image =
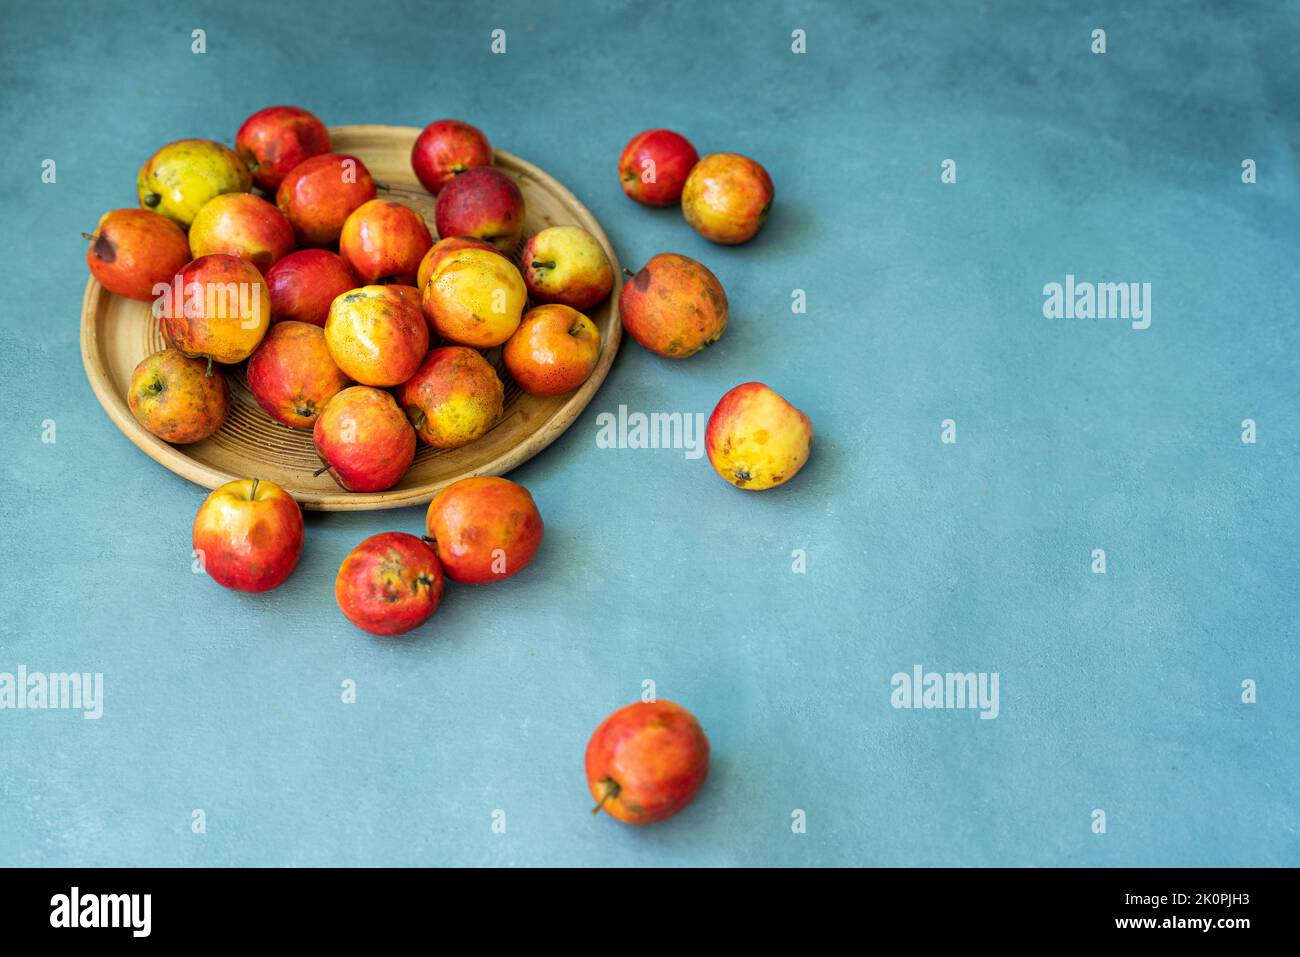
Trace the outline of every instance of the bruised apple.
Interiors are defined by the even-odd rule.
[[[94,278],[112,293],[135,300],[150,301],[157,295],[156,286],[169,284],[191,259],[186,233],[174,222],[159,214],[141,209],[128,208],[110,211],[101,218],[93,234],[82,234],[90,243],[87,252],[87,264]]]
[[[426,534],[431,539],[447,576],[460,583],[475,584],[497,581],[518,573],[529,564],[541,543],[544,526],[532,497],[525,488],[504,478],[485,476],[463,479],[446,488],[431,500],[426,517]]]
[[[760,382],[749,382],[733,388],[722,397],[709,419],[705,434],[705,447],[711,463],[721,477],[741,489],[762,490],[784,483],[801,469],[809,456],[813,439],[813,429],[809,418],[780,395]]]
[[[301,511],[295,500],[277,484],[256,479],[245,479],[226,483],[210,493],[198,510],[193,527],[193,547],[203,568],[212,579],[226,588],[250,592],[268,591],[282,584],[296,567],[303,547],[304,527]]]
[[[354,210],[375,197],[376,186],[368,170],[362,161],[348,154],[326,153],[308,158],[289,171],[276,191],[276,204],[292,225],[300,244],[311,246],[328,246],[338,241],[345,221]]]
[[[671,253],[662,253],[653,257],[622,288],[619,303],[623,328],[643,347],[668,358],[679,359],[689,357],[719,339],[727,326],[729,312],[727,298],[719,281],[707,267],[688,257]]]
[[[518,328],[527,299],[527,290],[518,269],[502,255],[479,248],[466,247],[450,252],[435,265],[422,290],[423,313],[438,335],[451,342],[481,349],[491,348],[505,342]]]
[[[698,155],[691,143],[679,134],[667,129],[654,129],[641,132],[632,138],[624,148],[618,163],[620,182],[626,195],[640,204],[656,207],[666,207],[679,202],[688,175],[698,159]]]
[[[316,421],[313,431],[313,441],[326,468],[338,484],[349,491],[372,492],[388,489],[399,482],[413,461],[417,442],[415,433],[393,396],[388,392],[365,386],[353,386],[343,390],[330,399]]]
[[[278,261],[265,274],[270,301],[272,321],[295,320],[310,323],[323,328],[326,322],[330,306],[335,298],[359,286],[356,276],[340,256],[328,250],[309,249],[293,252]]]
[[[492,166],[480,166],[458,175],[445,185],[439,194],[435,210],[436,230],[441,237],[458,236],[478,239],[491,244],[504,253],[513,254],[522,235],[525,216],[525,205],[522,193],[513,179]]]
[[[494,368],[476,350],[458,345],[432,349],[417,372],[400,387],[399,400],[419,437],[431,447],[445,449],[461,447],[480,437],[497,421],[503,411],[504,387]]]
[[[188,444],[202,440],[215,433],[225,420],[230,405],[227,383],[218,370],[210,370],[204,360],[189,357],[170,347],[142,359],[133,372],[128,389],[128,404],[135,418],[152,434],[172,444]]]
[[[427,621],[437,609],[444,587],[444,578],[439,560],[431,547],[415,535],[397,532],[386,532],[369,537],[351,550],[344,560],[336,577],[335,594],[338,605],[348,619],[359,628],[376,635],[391,636],[405,634]]]
[[[564,304],[578,310],[586,310],[604,300],[610,293],[613,283],[613,270],[603,247],[597,239],[584,229],[574,226],[561,226],[543,229],[528,240],[520,254],[521,272],[530,295],[536,302]]]
[[[602,721],[588,742],[585,755],[585,771],[590,792],[597,803],[593,813],[603,811],[623,823],[642,825],[661,821],[681,811],[697,793],[708,775],[710,746],[698,720],[684,707],[667,699],[648,702],[640,701],[619,709]]]
[[[187,229],[201,208],[215,196],[227,193],[248,192],[252,186],[252,175],[239,155],[224,145],[209,139],[184,139],[163,146],[146,161],[139,172],[137,182],[138,197],[143,208],[162,214]]]
[[[239,128],[235,140],[236,150],[249,169],[257,186],[272,194],[291,170],[309,157],[329,152],[331,147],[328,130],[319,118],[307,110],[292,106],[271,106],[252,114]]]
[[[411,284],[415,281],[420,263],[434,243],[423,218],[408,206],[387,200],[373,199],[363,204],[350,214],[344,224],[339,241],[340,254],[364,284],[383,283]]]
[[[456,176],[473,168],[492,165],[493,151],[485,135],[474,126],[454,119],[445,119],[431,123],[420,133],[412,149],[411,160],[413,169],[421,184],[431,193],[437,195],[446,184]]]
[[[330,353],[338,367],[353,380],[364,385],[382,387],[396,386],[411,377],[425,357],[429,344],[429,330],[422,313],[409,296],[387,286],[370,285],[349,292],[336,298],[331,306],[325,329],[325,338]]]
[[[311,429],[326,403],[350,384],[350,380],[335,364],[326,345],[323,329],[315,325],[291,320],[273,324],[248,361],[247,380],[249,388],[258,404],[276,421],[297,429]]]
[[[681,199],[684,218],[699,234],[717,244],[738,244],[748,241],[758,232],[766,220],[774,197],[773,184],[766,170],[754,160],[738,154],[716,153],[703,157],[691,171],[682,192]]]
[[[226,193],[213,198],[199,210],[189,230],[189,245],[194,258],[214,253],[223,253],[247,260],[264,272],[293,249],[295,241],[293,228],[284,216],[274,205],[249,193]]]
[[[587,380],[596,367],[600,350],[600,332],[589,318],[571,307],[558,304],[547,304],[532,309],[524,316],[519,328],[505,345],[503,357],[507,370],[525,392],[538,396],[560,395],[571,391]]]
[[[216,362],[232,364],[247,358],[261,341],[270,323],[270,303],[264,279],[252,263],[226,254],[211,254],[199,258],[188,264],[175,279],[171,291],[155,303],[165,340],[188,355],[208,358]]]

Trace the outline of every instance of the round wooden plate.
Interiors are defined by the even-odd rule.
[[[184,478],[211,489],[234,479],[255,477],[279,483],[305,508],[321,510],[357,510],[391,508],[427,503],[440,489],[464,477],[505,474],[545,448],[576,419],[603,383],[622,338],[617,303],[622,281],[617,256],[596,219],[572,193],[537,166],[497,149],[494,164],[518,183],[526,201],[525,238],[550,225],[578,225],[600,240],[614,270],[615,284],[610,298],[587,314],[601,331],[601,352],[595,372],[577,391],[560,397],[533,397],[522,392],[504,369],[499,348],[486,353],[506,385],[503,417],[483,437],[460,449],[439,451],[420,444],[414,463],[397,487],[378,493],[351,493],[338,486],[328,474],[312,475],[321,464],[309,433],[276,423],[256,404],[245,382],[244,365],[224,368],[231,388],[231,407],[227,420],[214,436],[193,445],[173,446],[148,433],[133,417],[126,399],[131,374],[140,359],[166,346],[148,303],[133,301],[109,293],[92,278],[87,285],[82,309],[81,344],[86,375],[103,408],[121,431],[153,459]],[[418,128],[356,125],[331,128],[334,151],[358,155],[378,182],[389,187],[378,195],[401,202],[421,212],[433,233],[435,198],[423,189],[410,168],[410,153]]]

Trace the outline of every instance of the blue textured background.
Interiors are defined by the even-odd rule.
[[[331,14],[308,4],[96,4],[5,2],[0,15],[0,198],[6,295],[0,298],[1,670],[104,671],[105,715],[0,711],[0,864],[1298,864],[1298,443],[1300,9],[1292,2],[1228,12],[1218,3],[937,5],[904,14],[814,3],[355,4]],[[133,204],[136,168],[159,144],[187,135],[230,140],[247,113],[280,102],[304,105],[332,124],[464,118],[565,182],[600,219],[626,265],[670,249],[702,259],[724,282],[734,311],[725,339],[691,361],[673,365],[627,343],[601,393],[564,438],[511,476],[531,488],[548,524],[544,551],[518,579],[473,590],[452,586],[433,622],[410,641],[372,640],[345,622],[332,600],[332,576],[351,545],[380,530],[420,531],[422,510],[308,516],[308,547],[292,580],[265,597],[229,593],[190,571],[190,523],[204,493],[145,458],[111,424],[86,385],[77,345],[86,231],[106,209]],[[709,411],[728,387],[764,379],[812,416],[818,443],[805,471],[778,491],[742,494],[678,451],[597,449],[595,417],[604,410]],[[587,737],[605,713],[639,697],[644,678],[700,716],[715,749],[712,776],[694,804],[670,823],[638,830],[590,815],[581,762]],[[699,239],[674,211],[647,211],[622,197],[614,165],[625,140],[650,125],[680,129],[704,152],[730,149],[759,158],[777,183],[775,213],[756,242],[729,249]],[[1042,286],[1065,277],[1153,283],[1153,327],[1043,319]],[[1001,715],[891,709],[889,676],[913,666],[1001,673]],[[507,29],[508,54],[490,55],[489,31]],[[1108,53],[1088,52],[1093,27],[1108,30]],[[1107,550],[1109,574],[1090,574],[1090,551]],[[1240,183],[1242,158],[1258,161],[1258,185]],[[1258,444],[1241,443],[1242,419],[1258,420]],[[807,290],[808,314],[791,315],[793,288]],[[41,184],[42,159],[58,160],[57,184]],[[789,52],[793,28],[807,30],[808,53]],[[207,30],[207,54],[190,54],[193,28]],[[1244,678],[1259,683],[1258,704],[1240,703]],[[958,184],[939,183],[945,158],[957,160]],[[958,444],[940,444],[944,418],[957,421]],[[345,678],[359,683],[357,704],[339,702]],[[1090,832],[1092,809],[1106,810],[1108,833]],[[207,812],[207,834],[191,834],[192,809]],[[57,444],[41,444],[42,420],[57,421]],[[791,573],[794,548],[807,549],[807,574]],[[791,833],[794,808],[807,811],[807,834]],[[491,832],[493,810],[507,812],[506,834]]]

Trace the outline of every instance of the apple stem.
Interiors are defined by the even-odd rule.
[[[83,231],[80,234],[84,239],[89,240],[95,240],[95,235],[87,233]]]
[[[556,265],[554,261],[541,261],[533,260],[531,264],[532,268],[545,269],[554,269]]]
[[[252,487],[250,493],[250,501],[255,501],[257,490],[261,479],[255,477],[252,481]]]
[[[375,188],[382,191],[390,191],[391,187],[387,184],[379,181],[374,181]]]
[[[623,267],[622,271],[627,278],[635,278],[635,273],[626,267]]]
[[[205,372],[205,377],[211,377],[213,369],[213,360],[211,356],[207,356],[207,366]]]
[[[617,783],[609,779],[605,779],[608,783],[604,794],[597,805],[592,810],[592,814],[595,815],[599,813],[606,801],[612,797],[616,797],[621,789]]]
[[[313,477],[318,477],[328,471],[330,467],[329,465],[325,465],[320,468],[316,470],[312,473]]]

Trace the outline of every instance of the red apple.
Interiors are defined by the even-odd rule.
[[[236,150],[249,168],[257,186],[272,194],[291,170],[309,157],[330,152],[331,145],[329,133],[322,121],[307,110],[292,106],[271,106],[254,113],[239,128],[235,139]]]
[[[432,539],[447,576],[460,583],[478,584],[507,578],[523,570],[533,558],[542,540],[544,526],[532,497],[524,487],[501,477],[484,476],[460,480],[440,492],[430,503],[426,517],[426,534]]]
[[[112,293],[135,300],[151,301],[159,294],[156,286],[170,283],[190,260],[189,246],[184,232],[175,222],[157,213],[140,209],[119,209],[107,213],[101,218],[94,234],[82,234],[91,243],[87,251],[87,263],[94,278]]]
[[[728,299],[715,275],[704,265],[688,257],[671,253],[662,253],[653,257],[621,289],[619,304],[623,328],[642,346],[666,358],[684,359],[717,341],[726,329],[729,313]]]
[[[241,591],[260,592],[275,588],[284,582],[296,567],[303,547],[304,525],[299,505],[288,493],[272,482],[246,479],[226,483],[210,493],[198,510],[193,529],[193,546],[207,574],[222,586]]]
[[[204,360],[188,357],[176,349],[165,349],[143,359],[134,369],[128,389],[128,404],[136,419],[151,433],[172,444],[189,444],[207,438],[218,430],[225,420],[229,406],[229,393],[226,380],[217,369],[210,369]]]
[[[296,320],[324,328],[331,303],[336,297],[359,286],[360,282],[340,256],[327,250],[310,249],[293,252],[278,261],[265,274],[270,300],[272,321]]]
[[[715,153],[702,158],[691,171],[683,188],[681,200],[684,219],[701,235],[715,243],[733,245],[748,241],[759,231],[767,219],[774,197],[773,183],[767,171],[756,161],[739,154]]]
[[[440,563],[432,548],[416,536],[398,532],[386,532],[368,538],[352,549],[343,562],[336,577],[335,594],[340,609],[354,625],[372,634],[390,636],[405,634],[428,620],[437,608],[444,589],[444,579]]]
[[[613,283],[613,270],[603,246],[592,234],[577,226],[560,226],[543,229],[528,240],[520,255],[520,270],[533,301],[544,303],[559,303],[580,311],[587,310],[604,300],[610,293]]]
[[[625,147],[619,159],[619,174],[622,187],[627,196],[644,205],[656,207],[671,206],[679,201],[688,175],[698,159],[697,152],[690,142],[675,132],[664,129],[653,129],[641,132],[632,138]]]
[[[711,463],[720,476],[737,487],[750,490],[765,490],[784,483],[797,474],[809,458],[814,434],[809,417],[768,386],[759,382],[748,382],[730,389],[719,401],[708,421],[705,434],[705,447]]]
[[[504,387],[495,370],[479,352],[468,347],[448,346],[431,350],[417,372],[401,386],[398,392],[399,400],[420,438],[434,448],[458,448],[475,440],[488,431],[500,417],[503,409]]]
[[[261,341],[270,323],[270,302],[263,277],[251,263],[233,256],[218,253],[200,257],[187,265],[175,278],[171,293],[156,301],[154,307],[161,321],[161,330],[167,342],[190,356],[199,356],[227,364],[237,363],[248,357]]]
[[[310,158],[297,165],[285,176],[276,192],[276,204],[292,224],[300,245],[325,246],[337,242],[346,219],[354,210],[376,196],[376,186],[366,166],[357,158],[348,154],[325,153]]]
[[[331,476],[346,490],[359,492],[383,491],[398,483],[413,461],[417,442],[416,434],[391,393],[366,386],[353,386],[338,393],[328,402],[316,421],[313,432],[313,441]]]
[[[284,321],[272,325],[262,342],[250,357],[247,367],[248,386],[258,404],[276,421],[297,429],[311,429],[323,408],[331,398],[350,384],[350,380],[334,363],[327,348],[323,330],[312,324],[295,321]]]
[[[404,204],[374,198],[352,212],[344,223],[339,242],[340,254],[364,284],[385,283],[411,284],[415,282],[420,262],[434,242],[422,216]]]
[[[683,810],[704,783],[708,773],[710,745],[697,719],[683,706],[667,700],[633,703],[609,715],[590,737],[585,756],[585,771],[590,791],[597,803],[594,813],[602,810],[621,822],[642,825],[663,820]]]
[[[331,306],[325,329],[325,339],[335,363],[352,379],[364,385],[386,387],[400,385],[413,375],[429,350],[429,329],[423,314],[409,293],[396,286],[370,285],[353,290],[337,298]]]
[[[294,248],[295,238],[293,228],[284,216],[274,205],[250,193],[225,193],[210,199],[200,210],[190,227],[189,244],[194,258],[216,253],[232,255],[250,262],[263,273]]]
[[[416,287],[422,297],[429,279],[444,261],[454,253],[461,250],[473,248],[501,255],[499,250],[487,243],[461,237],[448,237],[439,240],[430,248],[421,261],[417,273]]]
[[[429,124],[419,135],[412,149],[411,162],[416,176],[427,190],[436,195],[454,177],[473,168],[492,165],[493,151],[485,135],[472,125],[454,119],[445,119]]]
[[[439,195],[435,211],[436,228],[440,237],[467,237],[489,243],[508,256],[514,252],[522,235],[525,217],[525,203],[520,189],[510,177],[494,167],[480,166],[458,175],[445,186]]]

